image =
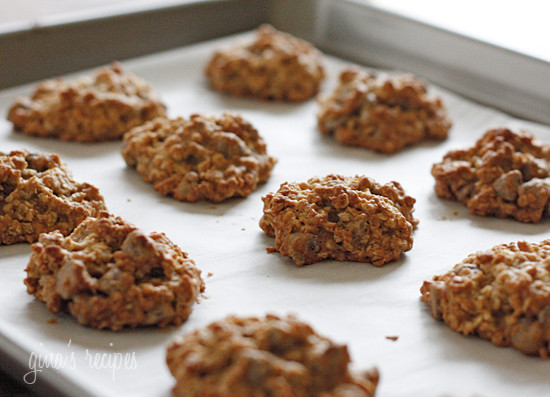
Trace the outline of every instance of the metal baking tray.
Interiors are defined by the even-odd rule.
[[[366,64],[410,71],[474,100],[503,110],[519,117],[546,123],[550,123],[550,62],[422,22],[379,6],[383,3],[366,0],[165,0],[149,4],[142,2],[113,11],[108,15],[102,12],[82,13],[63,18],[47,18],[24,24],[10,24],[0,31],[0,66],[0,89],[80,70],[117,60],[123,60],[252,29],[262,23],[268,22],[285,31],[311,41],[326,52]]]
[[[469,146],[488,128],[499,126],[528,129],[543,140],[550,139],[550,127],[523,120],[463,97],[476,97],[475,91],[463,92],[453,86],[461,75],[425,59],[419,64],[389,45],[384,36],[370,36],[371,29],[387,27],[391,20],[402,29],[434,29],[356,1],[305,1],[292,10],[292,1],[265,2],[227,1],[192,2],[175,8],[112,17],[111,24],[104,20],[81,21],[70,26],[50,26],[61,38],[63,29],[97,26],[122,30],[113,26],[140,17],[159,27],[163,18],[181,11],[178,23],[192,27],[194,37],[178,38],[180,47],[138,57],[129,49],[122,53],[92,54],[85,64],[65,65],[72,48],[43,60],[50,76],[70,71],[55,68],[60,65],[78,69],[77,75],[91,72],[80,69],[122,58],[124,67],[148,80],[165,101],[171,117],[195,113],[218,114],[227,110],[239,112],[255,126],[265,138],[269,153],[279,160],[269,181],[249,197],[214,205],[207,203],[181,203],[159,195],[132,170],[126,167],[120,153],[120,141],[88,145],[28,137],[12,131],[9,122],[0,119],[0,142],[3,151],[22,148],[58,153],[74,172],[75,179],[99,186],[110,211],[131,221],[145,231],[163,231],[195,260],[206,280],[206,298],[196,306],[188,322],[178,328],[128,330],[117,333],[81,327],[68,316],[50,314],[44,305],[26,294],[22,280],[31,249],[28,244],[0,247],[0,265],[4,270],[0,285],[0,347],[2,363],[19,379],[36,380],[29,388],[42,395],[93,396],[169,396],[173,381],[164,363],[164,347],[174,335],[188,331],[230,314],[253,315],[295,313],[322,334],[348,345],[356,369],[377,365],[382,375],[377,396],[537,396],[550,394],[550,361],[527,357],[514,350],[496,347],[480,338],[461,336],[432,318],[427,307],[419,301],[421,282],[444,272],[472,252],[505,242],[521,240],[540,241],[548,235],[549,221],[534,225],[507,220],[475,217],[459,204],[438,199],[434,194],[430,166],[451,149]],[[314,100],[299,104],[272,103],[233,98],[210,91],[201,70],[214,50],[252,33],[213,39],[251,28],[268,21],[280,28],[309,39],[334,56],[327,56],[328,77],[322,91],[331,91],[340,69],[352,61],[416,72],[432,83],[429,90],[442,97],[454,122],[449,138],[442,143],[422,143],[391,156],[338,145],[315,130],[318,106]],[[414,234],[414,247],[398,261],[378,268],[368,264],[327,261],[298,269],[288,258],[264,252],[274,242],[257,227],[262,213],[261,197],[286,181],[299,181],[327,173],[365,174],[382,183],[397,179],[417,201],[415,215],[421,222]],[[29,94],[35,82],[0,90],[0,112],[4,113],[17,95]],[[223,18],[224,28],[214,32],[201,29]],[[40,360],[61,359],[53,368],[39,368]],[[443,32],[430,36],[434,42],[455,36]],[[38,30],[35,45],[51,33]],[[361,16],[373,18],[376,23],[360,24]],[[242,17],[242,5],[247,4],[253,12]],[[357,51],[368,38],[370,51]],[[27,74],[27,81],[37,80],[37,75]],[[513,113],[540,120],[523,113],[520,108]],[[30,33],[12,33],[20,39]],[[1,75],[4,86],[12,85]],[[418,73],[420,66],[431,67]],[[444,79],[443,68],[451,82]],[[396,342],[386,336],[398,336]]]

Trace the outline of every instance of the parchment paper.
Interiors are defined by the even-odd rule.
[[[119,152],[122,143],[78,144],[28,137],[12,131],[10,122],[0,119],[0,151],[22,148],[57,153],[68,163],[76,179],[98,185],[111,212],[129,220],[146,231],[163,231],[195,260],[206,281],[206,295],[185,324],[178,328],[129,330],[116,333],[82,327],[67,315],[55,316],[24,290],[24,270],[30,254],[30,245],[0,246],[0,341],[11,358],[29,369],[25,381],[50,380],[69,395],[109,396],[169,396],[173,382],[165,363],[165,348],[172,337],[231,314],[254,315],[295,313],[322,334],[348,345],[356,369],[377,366],[382,376],[377,396],[541,396],[550,394],[550,361],[527,357],[510,348],[499,348],[479,338],[462,336],[431,317],[427,306],[419,301],[421,282],[446,271],[470,253],[501,243],[522,240],[537,242],[548,236],[549,221],[535,225],[473,216],[461,205],[436,198],[430,169],[447,151],[472,145],[489,127],[505,126],[527,128],[543,140],[550,141],[550,128],[513,118],[431,86],[431,92],[442,96],[454,122],[449,138],[441,143],[422,143],[391,156],[376,154],[366,150],[341,146],[330,139],[321,137],[316,128],[317,103],[284,104],[232,98],[207,89],[202,69],[215,48],[233,42],[235,36],[122,63],[129,70],[147,79],[166,102],[170,116],[187,116],[195,112],[218,114],[227,110],[241,112],[265,137],[270,154],[279,159],[270,180],[248,198],[231,200],[223,204],[181,203],[159,194],[132,169],[127,168]],[[378,268],[368,264],[328,261],[300,268],[277,253],[267,255],[265,248],[275,243],[258,228],[263,206],[260,198],[286,181],[304,181],[312,176],[330,173],[369,175],[382,183],[397,179],[417,201],[415,216],[421,221],[414,235],[414,247],[398,261]],[[15,96],[31,93],[31,85],[0,92],[0,110],[4,116]],[[346,61],[327,57],[328,78],[323,91],[330,91]],[[40,363],[53,364],[54,368],[40,368]],[[399,337],[394,342],[386,336]]]

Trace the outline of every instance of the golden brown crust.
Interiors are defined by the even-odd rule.
[[[474,147],[464,150],[452,151],[445,155],[442,162],[433,165],[432,174],[436,180],[435,191],[438,197],[458,201],[466,205],[472,213],[483,216],[510,217],[522,222],[538,222],[549,214],[550,182],[550,145],[540,143],[527,131],[515,131],[505,128],[495,128],[487,131],[476,143]]]
[[[425,86],[411,75],[391,77],[369,74],[357,67],[348,67],[341,72],[339,84],[332,95],[320,97],[320,110],[318,114],[318,128],[323,135],[332,136],[341,144],[362,147],[375,151],[389,154],[422,140],[442,140],[446,138],[451,124],[440,98],[432,98],[427,95]]]
[[[294,102],[307,100],[312,97],[318,92],[320,83],[325,77],[322,62],[322,54],[311,44],[276,30],[268,25],[263,25],[257,31],[257,36],[253,42],[235,46],[224,50],[216,51],[206,67],[205,72],[213,88],[237,96],[257,97],[268,100],[290,101]]]
[[[27,292],[47,304],[48,309],[54,313],[64,311],[72,315],[80,324],[101,329],[119,330],[126,327],[179,325],[187,319],[191,312],[191,308],[204,287],[199,271],[192,260],[163,234],[154,232],[148,235],[134,226],[118,217],[102,212],[98,218],[89,218],[80,224],[69,237],[63,237],[58,231],[41,235],[38,242],[32,245],[32,254],[26,269],[27,275],[25,281]]]
[[[61,79],[47,80],[39,83],[31,98],[18,98],[9,110],[8,118],[13,124],[15,129],[28,135],[44,137],[55,137],[65,141],[92,142],[120,139],[124,133],[134,126],[140,125],[152,118],[165,115],[165,108],[148,83],[132,74],[123,71],[120,64],[115,63],[110,66],[99,69],[93,77],[88,76],[73,82],[66,82]]]
[[[196,114],[190,116],[189,120],[181,118],[171,120],[164,118],[158,118],[128,132],[124,137],[124,144],[122,154],[128,165],[136,168],[146,182],[152,183],[156,190],[177,200],[191,202],[202,200],[220,202],[232,197],[245,197],[251,194],[259,185],[267,180],[276,161],[266,153],[266,145],[256,129],[249,123],[237,115],[227,113],[219,117],[208,117]]]
[[[433,317],[443,321],[452,329],[465,335],[475,334],[490,341],[497,346],[511,346],[527,355],[538,355],[545,358],[549,357],[550,329],[550,240],[545,240],[538,244],[523,242],[498,245],[489,250],[477,252],[469,256],[447,273],[424,282],[421,288],[422,300],[430,306]]]
[[[105,209],[104,201],[97,188],[87,183],[79,183],[74,180],[70,171],[57,154],[35,153],[23,151],[13,151],[8,154],[0,153],[0,244],[11,244],[23,242],[35,242],[40,234],[58,230],[64,235],[71,233],[76,226],[89,216],[96,216],[100,210]]]
[[[260,396],[283,397],[374,397],[379,377],[377,368],[359,373],[349,371],[350,358],[345,345],[337,345],[329,339],[319,335],[308,325],[291,316],[283,318],[271,315],[261,318],[254,317],[242,318],[231,316],[188,334],[176,338],[167,348],[167,364],[177,383],[173,390],[174,395],[178,397],[256,397]]]
[[[264,203],[264,214],[260,221],[260,226],[267,235],[276,238],[275,246],[267,251],[278,251],[283,255],[291,257],[298,266],[314,263],[326,259],[345,261],[372,262],[376,267],[398,259],[402,253],[411,249],[413,244],[412,233],[417,221],[412,215],[415,199],[406,195],[399,183],[393,182],[384,185],[380,185],[370,178],[362,176],[346,177],[335,175],[329,175],[323,178],[312,178],[304,183],[283,183],[277,192],[268,194],[262,199]]]

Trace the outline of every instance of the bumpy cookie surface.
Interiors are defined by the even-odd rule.
[[[120,330],[124,327],[179,325],[188,318],[192,310],[192,306],[205,286],[193,261],[163,234],[154,232],[148,235],[122,219],[103,212],[96,218],[87,218],[66,238],[57,231],[41,235],[37,243],[32,245],[32,254],[26,269],[27,275],[25,281],[27,292],[47,304],[48,309],[54,313],[64,311],[72,315],[80,324],[100,329]]]
[[[235,46],[229,49],[217,51],[213,56],[206,67],[205,72],[213,88],[237,96],[250,96],[269,100],[292,101],[303,101],[312,97],[318,92],[320,83],[325,78],[321,53],[309,43],[278,31],[268,25],[263,25],[257,31],[257,36],[253,42]]]
[[[61,79],[49,80],[39,83],[31,98],[19,98],[9,110],[8,118],[13,124],[15,130],[19,130],[29,135],[44,137],[55,137],[66,141],[93,142],[119,139],[129,129],[155,117],[165,115],[165,108],[148,83],[132,74],[123,71],[120,64],[114,63],[113,65],[99,69],[93,77],[87,76],[73,82],[66,82]]]
[[[378,152],[393,153],[407,146],[423,140],[442,140],[446,138],[451,125],[446,111],[440,98],[432,98],[427,95],[426,87],[411,75],[404,75],[393,77],[369,74],[357,67],[349,67],[341,72],[338,85],[333,93],[320,98],[320,110],[318,114],[318,128],[323,135],[332,136],[341,144],[362,147]]]
[[[447,273],[425,282],[421,288],[422,300],[430,306],[433,317],[444,321],[451,329],[466,335],[474,334],[490,341],[498,346],[511,346],[528,355],[539,355],[546,358],[549,356],[550,330],[550,240],[545,240],[538,244],[522,242],[499,245],[489,250],[478,252],[470,255]]]
[[[260,396],[283,397],[374,397],[379,377],[377,369],[373,369],[359,373],[352,372],[349,368],[350,359],[346,345],[337,345],[329,339],[319,335],[309,326],[291,316],[284,318],[268,315],[263,318],[250,317],[242,318],[231,316],[188,334],[176,338],[167,348],[167,364],[177,383],[173,390],[175,397],[255,397]]]
[[[8,154],[0,153],[0,244],[9,244],[36,241],[41,233],[59,230],[63,235],[67,235],[81,222],[89,216],[96,216],[100,210],[105,209],[104,201],[97,188],[87,183],[79,183],[74,180],[66,164],[62,162],[57,154],[35,153],[24,151],[13,151]]]
[[[549,214],[550,202],[550,145],[537,142],[532,135],[525,131],[514,131],[504,128],[488,130],[476,143],[474,147],[464,150],[453,151],[444,156],[443,161],[432,166],[432,174],[436,180],[435,191],[438,197],[458,201],[466,205],[472,213],[483,216],[510,217],[522,222],[538,222]]]
[[[291,257],[298,266],[314,263],[327,258],[342,261],[372,262],[376,267],[398,259],[402,253],[411,249],[413,242],[412,233],[417,221],[412,215],[415,199],[406,195],[399,183],[393,181],[382,186],[366,176],[346,177],[335,175],[329,175],[323,178],[312,178],[304,183],[283,183],[277,192],[263,196],[264,214],[260,221],[260,226],[267,235],[275,238],[275,247],[269,248],[269,252],[278,251],[283,255]]]
[[[269,178],[275,159],[267,155],[265,143],[254,127],[239,116],[227,113],[219,117],[208,117],[196,114],[187,119],[180,118],[171,120],[164,118],[158,118],[128,132],[124,137],[124,145],[122,154],[128,165],[136,168],[146,182],[152,183],[156,190],[177,200],[191,202],[206,200],[213,202],[220,202],[232,197],[246,197]]]

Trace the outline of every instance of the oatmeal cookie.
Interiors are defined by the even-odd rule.
[[[25,281],[27,292],[47,304],[48,309],[54,313],[65,311],[74,317],[80,324],[100,329],[109,329],[117,331],[125,327],[178,325],[185,321],[191,313],[193,304],[204,287],[200,274],[193,261],[162,233],[153,232],[149,235],[122,219],[102,211],[97,218],[89,218],[83,222],[67,237],[56,231],[48,234],[42,234],[37,243],[32,245],[32,254],[26,269],[27,277]]]
[[[246,318],[231,316],[190,333],[177,337],[167,348],[167,364],[177,382],[172,391],[176,397],[257,397],[261,396],[282,397],[374,397],[379,377],[377,368],[361,372],[353,372],[348,368],[351,361],[346,346],[336,344],[328,338],[319,335],[308,325],[291,316],[283,318],[271,315],[262,318],[250,317]]]
[[[268,248],[268,252],[279,251],[282,255],[291,257],[298,266],[314,263],[326,259],[334,259],[340,261],[372,262],[376,267],[398,259],[402,253],[411,249],[413,244],[412,231],[418,222],[412,215],[415,199],[406,195],[400,184],[393,181],[382,186],[366,176],[346,177],[335,175],[329,175],[323,178],[312,178],[304,183],[283,183],[277,192],[269,194],[262,198],[264,205],[264,214],[260,221],[260,227],[269,237],[275,237],[275,247]]]
[[[210,117],[194,114],[188,119],[179,118],[175,119],[158,118],[132,130],[125,134],[122,154],[128,166],[136,168],[146,182],[152,183],[156,190],[177,200],[191,202],[206,200],[213,202],[220,202],[232,197],[246,197],[269,178],[275,159],[267,155],[265,143],[254,127],[238,115],[226,113],[219,117]]]
[[[81,222],[89,216],[96,216],[100,210],[105,209],[104,201],[97,188],[87,183],[79,183],[74,180],[66,164],[62,162],[57,154],[34,153],[23,151],[13,151],[8,154],[0,152],[0,244],[11,244],[23,242],[35,242],[40,234],[58,230],[64,235],[69,234]]]
[[[318,128],[323,135],[332,136],[343,145],[363,147],[378,152],[390,154],[422,140],[441,140],[445,139],[452,124],[449,119],[441,99],[429,97],[425,86],[411,75],[403,75],[392,77],[368,73],[357,67],[349,67],[341,72],[338,85],[333,94],[319,97],[320,109],[318,116]]]
[[[550,338],[550,240],[545,240],[537,244],[522,241],[515,243],[497,245],[489,250],[477,252],[469,256],[447,273],[424,282],[421,288],[422,301],[429,305],[434,318],[442,320],[453,330],[466,335],[477,335],[499,346],[511,346],[525,354],[548,358]]]
[[[474,147],[464,150],[453,151],[444,156],[443,161],[432,166],[432,174],[436,179],[435,191],[438,197],[458,201],[466,205],[473,214],[485,216],[510,217],[522,222],[538,222],[549,214],[550,204],[550,145],[537,142],[532,135],[525,131],[515,131],[505,128],[496,128],[488,131],[477,141]]]
[[[44,137],[55,137],[65,141],[92,142],[120,139],[124,133],[134,126],[140,125],[152,118],[165,115],[165,108],[148,83],[132,74],[123,71],[120,64],[115,63],[110,66],[99,69],[93,77],[87,76],[72,82],[67,82],[61,79],[47,80],[39,83],[31,97],[18,98],[10,109],[8,115],[8,120],[12,122],[15,130],[19,130],[28,135]]]
[[[322,54],[311,44],[276,30],[268,25],[263,25],[257,31],[257,35],[254,41],[216,52],[207,65],[205,71],[212,87],[217,90],[238,96],[256,97],[269,100],[289,101],[293,102],[304,101],[314,96],[318,92],[320,83],[325,77],[322,61]]]

